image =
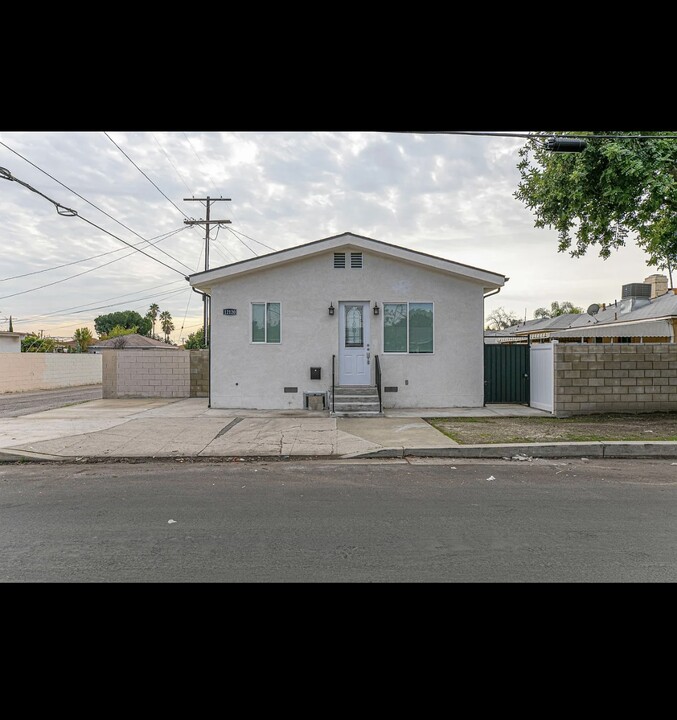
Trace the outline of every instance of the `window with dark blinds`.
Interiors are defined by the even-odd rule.
[[[334,253],[334,269],[344,269],[346,266],[346,258],[345,253]]]
[[[362,268],[363,264],[363,257],[361,252],[351,252],[351,268],[357,269]]]

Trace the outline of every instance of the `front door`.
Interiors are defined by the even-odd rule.
[[[339,302],[339,385],[370,385],[370,351],[369,318],[370,302]]]

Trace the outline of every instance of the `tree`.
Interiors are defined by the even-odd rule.
[[[206,345],[204,339],[204,331],[202,327],[194,333],[189,334],[187,340],[184,344],[185,349],[192,349],[197,350],[202,349],[206,349]]]
[[[534,213],[536,228],[552,227],[558,232],[560,252],[568,251],[572,257],[582,257],[591,246],[598,246],[600,257],[607,259],[612,252],[623,246],[629,233],[634,233],[636,242],[648,255],[647,264],[662,269],[671,269],[677,256],[677,133],[637,131],[633,132],[599,131],[588,135],[675,135],[675,139],[590,139],[584,152],[576,153],[553,153],[546,150],[542,140],[532,138],[519,150],[520,160],[518,164],[521,180],[514,195]],[[548,131],[539,135],[546,137],[554,134]]]
[[[137,311],[127,310],[99,316],[94,319],[95,328],[99,336],[109,335],[111,330],[116,326],[120,326],[128,329],[135,328],[134,332],[138,332],[141,335],[147,336],[151,332],[152,324],[150,317],[142,317]]]
[[[161,324],[162,329],[165,335],[165,342],[169,344],[169,335],[175,328],[172,318],[171,314],[167,311],[163,311],[159,317]]]
[[[108,340],[119,337],[137,333],[137,329],[135,325],[130,328],[126,328],[122,326],[118,325],[113,327],[109,333],[105,334],[100,337],[101,340]]]
[[[158,316],[159,310],[159,305],[155,303],[150,305],[147,315],[151,320],[152,324],[152,335],[155,339],[155,324]]]
[[[50,352],[54,352],[56,345],[56,341],[52,338],[43,338],[36,334],[32,333],[25,336],[21,341],[21,352],[38,352],[43,353]]]
[[[538,308],[534,311],[534,318],[541,319],[557,317],[564,314],[580,314],[584,311],[582,308],[575,306],[569,301],[564,301],[560,304],[558,301],[553,301],[550,306],[550,310],[544,307]]]
[[[9,321],[9,329],[8,327],[9,332],[13,332],[13,326],[12,317],[10,314]]]
[[[78,328],[74,333],[73,338],[77,344],[77,352],[86,352],[90,345],[94,342],[94,338],[88,327]]]
[[[486,321],[486,329],[495,331],[504,329],[513,326],[519,322],[518,316],[512,312],[508,312],[502,307],[498,307],[487,316]]]

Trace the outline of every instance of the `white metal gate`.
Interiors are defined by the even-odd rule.
[[[530,348],[530,406],[553,413],[554,407],[554,343],[533,344]]]

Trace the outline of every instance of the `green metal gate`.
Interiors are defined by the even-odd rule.
[[[484,344],[484,403],[506,403],[529,404],[529,353],[530,349],[528,345],[516,345]]]

